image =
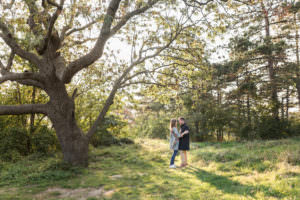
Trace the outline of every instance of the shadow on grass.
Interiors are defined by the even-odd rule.
[[[89,157],[89,168],[73,167],[63,162],[60,157],[41,157],[35,158],[27,157],[15,163],[8,163],[6,167],[1,169],[0,180],[0,189],[6,187],[12,187],[17,188],[14,195],[6,192],[0,195],[0,199],[6,199],[6,194],[13,199],[23,199],[18,196],[22,196],[29,187],[31,191],[28,195],[28,199],[33,199],[36,194],[44,192],[49,187],[67,188],[71,189],[84,188],[98,188],[107,185],[114,190],[113,186],[122,188],[122,192],[117,192],[113,195],[113,199],[139,199],[141,194],[141,190],[134,191],[135,186],[141,184],[145,184],[150,181],[150,178],[142,173],[138,174],[136,173],[130,174],[130,172],[141,171],[146,170],[151,171],[153,168],[153,164],[160,163],[161,161],[161,157],[156,155],[148,155],[149,152],[142,152],[142,147],[137,144],[125,145],[121,148],[117,146],[101,149],[95,149],[93,153],[91,150]],[[110,176],[122,174],[120,179],[114,179]]]
[[[207,148],[224,149],[230,149],[234,147],[241,147],[246,143],[248,142],[244,141],[239,141],[241,142],[233,141],[227,141],[229,142],[223,141],[225,142],[192,142],[191,146],[192,146],[193,149],[200,149]]]
[[[147,169],[152,169],[153,165],[148,161],[153,161],[160,162],[164,160],[160,157],[155,155],[151,155],[149,152],[145,152],[140,144],[136,144],[125,145],[122,149],[118,146],[113,146],[111,147],[96,153],[90,153],[89,162],[89,168],[97,168],[98,164],[99,169],[108,170],[106,169],[113,170],[115,167],[118,171],[122,171],[122,169],[134,168]]]
[[[262,185],[253,186],[251,185],[245,185],[237,181],[232,180],[227,177],[219,175],[212,173],[191,166],[187,168],[187,172],[188,172],[194,175],[200,180],[209,183],[217,189],[229,194],[236,194],[246,196],[250,195],[251,196],[258,192],[263,192],[265,196],[268,196],[280,198],[284,197],[285,195],[278,191],[270,187]]]
[[[203,160],[206,162],[218,162],[223,163],[238,160],[242,158],[243,157],[239,154],[235,152],[231,151],[225,151],[221,152],[202,152],[196,153],[194,160]]]

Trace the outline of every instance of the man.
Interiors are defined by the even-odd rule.
[[[189,142],[190,144],[189,137],[189,127],[186,125],[185,120],[183,117],[181,117],[177,120],[179,120],[180,128],[180,135],[181,135],[179,139],[179,147],[181,158],[181,167],[188,165],[187,162],[187,152],[190,148]]]

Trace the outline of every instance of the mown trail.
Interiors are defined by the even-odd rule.
[[[230,200],[239,199],[280,199],[293,200],[300,199],[300,138],[272,141],[259,141],[240,143],[233,142],[225,143],[192,143],[192,150],[189,155],[190,164],[187,168],[173,170],[168,168],[170,154],[167,141],[157,140],[139,140],[133,145],[108,147],[99,149],[92,149],[90,155],[91,162],[88,169],[72,168],[61,163],[56,155],[47,158],[43,157],[29,157],[15,164],[2,163],[0,179],[0,199],[90,199],[143,199],[147,200],[170,199],[198,199],[226,199]],[[179,156],[175,163],[179,165]]]

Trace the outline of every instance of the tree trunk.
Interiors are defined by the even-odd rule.
[[[285,119],[284,106],[284,97],[282,97],[281,104],[281,119],[284,120]]]
[[[274,63],[272,55],[272,51],[266,56],[268,57],[267,59],[268,65],[267,63],[267,68],[269,72],[269,76],[271,89],[271,110],[273,117],[277,120],[279,120],[279,112],[280,104],[278,100],[277,87],[276,72],[274,67]],[[265,8],[263,1],[261,1],[262,10],[264,14],[265,26],[265,32],[266,42],[268,46],[271,46],[271,37],[270,30],[269,13]]]
[[[290,99],[289,85],[286,90],[286,119],[288,122],[289,118],[289,97]]]
[[[202,139],[202,135],[200,135],[199,128],[199,123],[197,120],[194,122],[195,128],[195,136],[196,134],[197,141],[202,141],[203,137]]]
[[[217,140],[218,142],[222,142],[223,140],[223,130],[220,128],[218,128],[217,131]]]
[[[16,92],[16,96],[15,97],[16,101],[20,106],[22,103],[22,97],[19,84],[17,83]],[[24,129],[26,126],[26,116],[22,115],[19,115],[18,118]]]
[[[297,92],[298,96],[297,94],[298,100],[298,102],[299,106],[298,104],[299,110],[300,112],[300,75],[298,75],[297,77],[296,86]]]
[[[296,87],[297,91],[298,103],[299,111],[300,109],[300,65],[299,48],[299,36],[297,22],[296,18],[296,14],[294,14],[295,33],[296,49],[296,62],[297,66],[296,71]]]
[[[247,103],[246,101],[247,105],[247,118],[248,126],[251,127],[251,111],[250,98],[249,91],[247,94]]]
[[[35,128],[34,127],[35,119],[35,115],[33,112],[30,116],[30,131],[31,135],[33,133]],[[36,91],[36,87],[33,87],[32,96],[31,103],[34,104],[35,104]]]
[[[62,149],[63,157],[64,161],[73,165],[80,166],[88,166],[88,146],[89,142],[88,139],[77,125],[75,118],[75,107],[74,100],[68,95],[64,84],[59,80],[48,81],[52,84],[47,87],[47,92],[50,97],[50,100],[48,104],[51,108],[48,114],[48,116],[53,124],[55,130]]]
[[[221,142],[223,142],[224,138],[224,130],[222,128],[221,135]]]

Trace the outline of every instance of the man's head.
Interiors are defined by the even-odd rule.
[[[179,117],[178,120],[180,125],[183,125],[185,123],[185,119],[183,117]]]

